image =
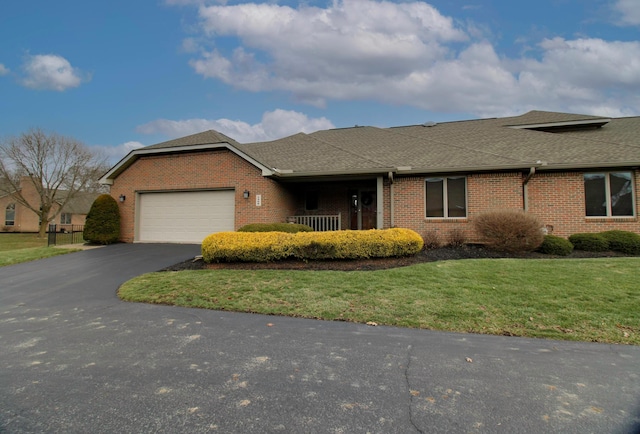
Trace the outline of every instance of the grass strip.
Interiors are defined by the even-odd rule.
[[[0,251],[0,267],[14,264],[36,260],[45,258],[79,251],[79,249],[51,248],[52,247],[35,247],[33,248],[24,248],[16,250],[6,251]]]
[[[372,271],[212,270],[151,273],[132,279],[120,288],[119,295],[123,300],[212,309],[354,322],[438,330],[640,345],[640,286],[637,281],[640,258],[599,258],[595,259],[555,259],[549,260],[485,259],[434,262],[393,269]]]

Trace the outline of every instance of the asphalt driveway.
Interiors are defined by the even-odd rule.
[[[149,305],[120,302],[115,293],[120,284],[134,276],[182,261],[199,253],[199,245],[114,245],[0,269],[0,432],[190,432],[420,433],[449,432],[489,432],[640,433],[640,347],[579,343],[436,332]]]

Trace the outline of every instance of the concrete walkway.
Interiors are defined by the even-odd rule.
[[[214,432],[227,433],[300,432],[311,433],[503,433],[635,433],[640,432],[640,347],[634,347],[446,333],[149,305],[120,302],[115,294],[119,285],[135,275],[161,268],[199,254],[199,246],[134,244],[108,246],[0,269],[0,432],[185,433]]]

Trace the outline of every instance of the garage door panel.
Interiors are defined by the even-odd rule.
[[[209,233],[234,230],[235,200],[235,193],[232,189],[223,191],[166,192],[158,193],[140,193],[138,241],[147,242],[183,242],[200,243]]]

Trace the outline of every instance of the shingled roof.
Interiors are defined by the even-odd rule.
[[[223,145],[261,167],[265,176],[300,178],[311,176],[336,175],[378,174],[387,172],[408,173],[461,172],[528,169],[536,166],[542,170],[640,166],[640,117],[612,118],[556,112],[532,111],[519,116],[385,128],[369,127],[343,128],[319,131],[309,134],[302,133],[269,142],[241,144],[216,131],[209,131],[143,148],[131,153],[160,152],[178,152],[185,149],[199,149],[208,144]],[[119,172],[115,166],[105,177],[113,179]]]

